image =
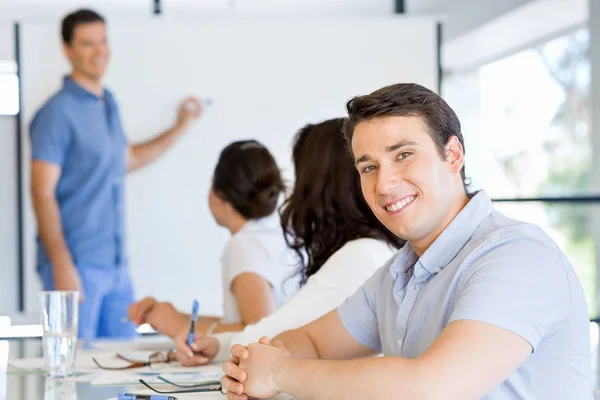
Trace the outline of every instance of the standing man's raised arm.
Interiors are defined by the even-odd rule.
[[[191,97],[184,100],[180,105],[178,111],[178,117],[176,122],[171,128],[148,141],[141,143],[129,146],[127,150],[126,162],[127,172],[132,171],[143,167],[154,161],[168,149],[184,132],[188,130],[193,121],[199,117],[202,111],[202,106],[200,102],[197,98]]]

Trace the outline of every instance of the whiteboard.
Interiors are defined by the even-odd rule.
[[[222,304],[219,260],[229,233],[214,223],[207,206],[207,195],[213,170],[221,149],[231,141],[244,138],[256,138],[271,150],[289,182],[293,179],[290,156],[293,135],[304,125],[344,115],[345,101],[354,95],[365,94],[385,85],[400,82],[415,82],[435,90],[437,86],[436,39],[436,21],[426,18],[386,17],[382,18],[331,20],[290,20],[210,19],[194,21],[145,20],[109,21],[108,32],[112,56],[105,82],[117,99],[125,132],[132,143],[150,138],[170,125],[175,117],[176,106],[183,97],[192,94],[211,99],[214,105],[206,109],[202,119],[158,161],[143,170],[128,175],[126,190],[127,245],[131,272],[137,297],[151,294],[187,311],[192,298],[197,298],[205,311],[219,311]],[[29,153],[28,126],[35,111],[62,83],[62,76],[70,71],[62,54],[57,21],[22,23],[21,64],[24,134],[24,189],[29,187]],[[40,286],[35,271],[35,224],[29,192],[24,193],[25,221],[26,310],[37,310],[36,294]]]

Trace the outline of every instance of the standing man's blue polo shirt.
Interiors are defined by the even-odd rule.
[[[124,182],[127,142],[122,130],[117,105],[111,93],[105,89],[102,99],[84,89],[66,76],[63,88],[48,101],[36,114],[30,126],[33,159],[47,162],[62,167],[61,176],[56,188],[56,198],[59,204],[63,233],[75,264],[91,264],[99,266],[120,266],[126,264],[124,241]],[[38,237],[38,268],[49,265],[50,261],[42,243]]]
[[[477,193],[420,258],[408,244],[337,310],[345,327],[360,344],[389,356],[417,358],[426,351],[450,322],[458,320],[474,320],[497,326],[514,333],[530,343],[534,351],[522,366],[505,381],[485,396],[485,400],[543,400],[590,399],[591,382],[590,345],[588,310],[581,285],[571,265],[556,244],[538,227],[513,220],[494,210],[490,200],[483,191]]]

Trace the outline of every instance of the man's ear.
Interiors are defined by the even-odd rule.
[[[464,150],[457,136],[452,136],[446,144],[445,149],[446,160],[449,164],[452,172],[456,173],[460,172],[464,164]]]
[[[72,50],[69,44],[63,43],[63,52],[64,54],[70,62],[72,59]]]

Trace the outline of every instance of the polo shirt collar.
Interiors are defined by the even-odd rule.
[[[425,271],[420,271],[415,270],[415,274],[423,276],[423,272],[427,275],[434,274],[440,272],[445,266],[449,264],[470,239],[476,230],[481,224],[493,211],[493,205],[490,199],[484,191],[480,190],[467,204],[451,222],[423,254],[419,259],[412,246],[408,243],[401,249],[395,258],[390,271],[395,281],[400,273],[404,273],[410,267],[417,262],[423,267]]]
[[[103,98],[107,98],[107,90],[103,88],[103,95],[104,96],[100,97],[93,93],[89,91],[77,83],[69,76],[65,76],[63,79],[63,86],[64,90],[70,93],[86,98],[90,98],[96,100],[102,99]]]

